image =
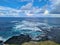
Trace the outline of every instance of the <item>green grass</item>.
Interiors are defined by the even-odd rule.
[[[60,44],[57,43],[52,41],[45,41],[35,42],[31,41],[29,42],[24,43],[21,45],[60,45]]]

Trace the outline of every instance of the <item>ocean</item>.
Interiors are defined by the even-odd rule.
[[[18,35],[23,32],[24,33],[24,31],[21,31],[23,27],[23,29],[27,29],[27,31],[25,31],[25,32],[28,32],[28,30],[32,30],[33,32],[31,33],[31,35],[38,35],[39,33],[41,33],[40,31],[39,33],[34,32],[35,30],[40,30],[39,28],[36,27],[40,24],[43,24],[48,26],[49,25],[49,26],[57,26],[57,27],[60,27],[60,18],[56,18],[56,17],[0,17],[0,40],[4,40],[4,41],[13,36]],[[29,27],[25,25],[29,25]],[[19,27],[19,29],[15,29]],[[34,25],[37,25],[37,26]],[[24,28],[24,27],[26,27]],[[33,33],[33,34],[32,34]]]

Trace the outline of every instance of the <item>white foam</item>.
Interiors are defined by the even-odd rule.
[[[41,26],[39,27],[44,26],[46,27],[44,28],[48,28],[49,25],[44,23],[36,22],[32,22],[34,21],[30,22],[32,21],[23,21],[21,22],[16,25],[15,26],[14,28],[18,30],[22,30],[25,29],[26,31],[26,29],[34,31],[39,31],[37,30],[42,31],[41,29],[36,26]],[[20,23],[21,23],[21,24],[20,25]]]
[[[2,37],[0,37],[1,42],[2,41],[6,41],[7,40]]]

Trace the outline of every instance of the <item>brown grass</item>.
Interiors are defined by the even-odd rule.
[[[29,42],[24,43],[21,45],[60,45],[60,44],[57,43],[52,41],[47,41],[35,42],[31,41]]]

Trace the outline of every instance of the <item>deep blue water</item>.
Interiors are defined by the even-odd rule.
[[[6,39],[14,35],[17,35],[21,33],[23,31],[18,32],[20,31],[14,31],[16,30],[12,28],[15,27],[19,22],[19,24],[23,23],[27,23],[29,22],[25,22],[23,21],[28,21],[41,23],[45,23],[51,26],[59,26],[60,28],[60,18],[54,18],[56,17],[52,18],[50,18],[44,17],[46,18],[40,17],[31,18],[33,17],[29,18],[27,17],[23,18],[25,17],[0,17],[0,37]],[[39,34],[37,33],[36,33],[37,35]],[[35,33],[34,31],[33,33]]]

